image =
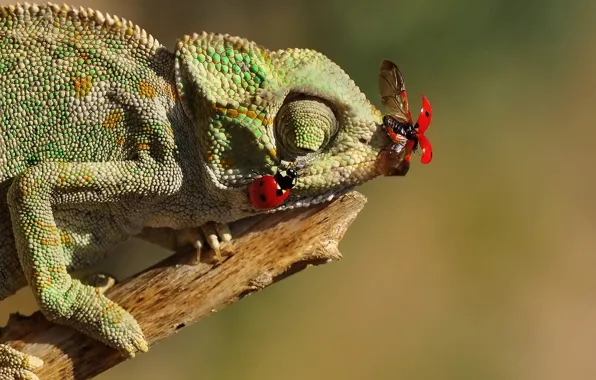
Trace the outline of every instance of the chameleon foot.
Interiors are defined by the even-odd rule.
[[[178,243],[179,247],[190,243],[196,250],[196,263],[200,262],[202,250],[206,243],[213,249],[215,258],[218,264],[222,262],[223,260],[220,249],[221,247],[221,243],[226,243],[232,240],[231,232],[228,225],[215,223],[210,222],[198,228],[191,228],[180,231],[177,236]]]
[[[101,342],[118,350],[123,354],[130,358],[134,357],[137,352],[148,352],[148,346],[140,326],[132,315],[103,294],[99,288],[85,285],[79,280],[65,276],[61,286],[40,288],[36,295],[40,309],[46,318],[53,322],[71,327]]]
[[[0,344],[0,380],[16,380],[14,379],[23,380],[40,380],[32,371],[40,367],[44,364],[43,360],[31,355],[26,354],[16,350],[5,344]]]
[[[215,253],[215,257],[219,265],[223,260],[220,249],[220,243],[224,243],[230,241],[232,237],[228,224],[208,223],[200,227],[207,242],[212,249]]]

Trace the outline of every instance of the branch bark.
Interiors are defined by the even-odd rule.
[[[151,268],[109,289],[106,294],[134,315],[143,329],[150,346],[159,341],[243,298],[312,265],[317,265],[340,259],[341,255],[337,247],[346,230],[366,203],[366,197],[354,191],[331,203],[255,217],[235,223],[232,227],[234,240],[221,248],[226,260],[218,266],[202,262],[197,265],[189,264],[194,256],[190,249],[175,254]],[[29,318],[14,313],[2,333],[2,340],[15,348],[43,359],[46,364],[35,373],[43,380],[53,380],[84,379],[94,377],[125,360],[117,351],[91,339],[72,329],[50,323],[37,311]]]

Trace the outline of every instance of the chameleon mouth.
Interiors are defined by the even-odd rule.
[[[291,193],[287,201],[273,210],[267,211],[269,212],[293,209],[296,208],[306,207],[331,201],[351,191],[356,187],[382,174],[379,164],[379,158],[356,164],[343,166],[340,168],[332,169],[331,171],[343,170],[357,168],[347,177],[350,178],[357,172],[362,172],[361,176],[353,180],[347,180],[344,184],[329,189],[320,194],[307,193],[302,195],[296,194],[300,192],[298,191]],[[300,177],[300,173],[297,175]]]
[[[379,172],[384,176],[404,176],[408,171],[410,166],[408,160],[405,160],[406,148],[405,150],[405,143],[401,145],[393,145],[388,149],[382,150],[379,155],[377,162]]]

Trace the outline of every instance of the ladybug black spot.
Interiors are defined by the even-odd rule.
[[[426,117],[430,117],[428,116],[430,115],[428,111],[426,111],[425,114]]]
[[[266,202],[267,200],[266,196],[262,194],[261,193],[260,198],[263,202]]]
[[[276,195],[278,196],[282,196],[284,192],[283,191],[282,189],[277,189],[276,191]]]
[[[259,182],[259,187],[262,187],[264,183],[263,179],[262,181],[261,179]]]

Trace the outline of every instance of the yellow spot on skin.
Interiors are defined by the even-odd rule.
[[[67,232],[63,231],[61,231],[60,234],[60,238],[62,245],[68,245],[72,244],[72,238]]]
[[[277,156],[277,153],[275,149],[271,150],[270,149],[269,155],[274,158],[278,157]]]
[[[57,181],[57,184],[61,185],[65,183],[66,181],[67,183],[67,179],[65,175],[64,174],[60,174]]]
[[[137,150],[140,151],[146,151],[150,149],[150,148],[149,144],[145,143],[138,143],[137,146]]]
[[[55,225],[51,224],[38,220],[36,220],[35,223],[36,227],[40,229],[51,234],[53,234],[57,233],[57,228]]]
[[[123,146],[125,142],[125,138],[121,137],[115,139],[115,143],[120,146]]]
[[[175,86],[174,86],[167,84],[163,87],[163,93],[171,98],[172,101],[176,101],[177,99],[177,94]]]
[[[265,63],[269,63],[271,60],[271,58],[266,49],[260,49],[260,52],[263,59]]]
[[[89,174],[84,174],[86,175],[82,175],[81,179],[84,180],[84,184],[88,184],[92,183],[92,182],[94,178],[93,176]]]
[[[235,160],[232,158],[223,158],[221,161],[220,167],[224,169],[226,169],[233,168],[235,165]]]
[[[267,126],[273,124],[273,119],[264,117],[260,115],[257,115],[255,111],[251,110],[246,111],[244,110],[239,110],[231,108],[230,109],[213,104],[214,109],[217,110],[220,114],[230,118],[237,118],[239,114],[245,114],[248,118],[253,119],[257,119],[261,121],[264,126]]]
[[[82,38],[82,34],[76,34],[70,38],[69,41],[70,43],[75,44],[81,40]]]
[[[74,90],[77,97],[83,97],[87,95],[91,91],[93,83],[93,80],[91,76],[87,76],[85,77],[80,77],[76,78],[74,82],[73,89]]]
[[[115,127],[122,121],[123,117],[122,112],[121,112],[117,110],[112,110],[106,117],[102,123],[103,127],[107,129],[111,129]]]
[[[78,56],[82,59],[83,59],[86,64],[90,64],[90,57],[88,53],[84,52],[83,52]]]
[[[142,80],[139,84],[138,91],[139,89],[139,93],[142,98],[148,98],[152,99],[156,97],[157,95],[157,91],[148,81],[144,80]]]
[[[39,240],[40,244],[44,245],[45,246],[52,246],[54,247],[59,246],[60,242],[58,238],[56,237],[52,237],[48,238],[42,238]]]

